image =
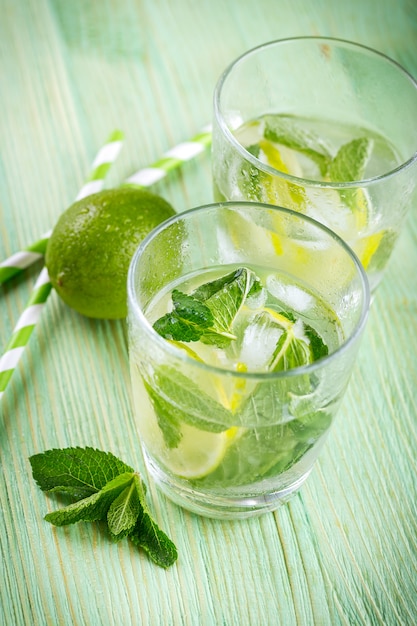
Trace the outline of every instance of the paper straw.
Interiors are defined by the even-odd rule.
[[[150,166],[142,169],[130,176],[123,184],[125,186],[136,186],[147,187],[152,185],[164,178],[170,171],[178,168],[186,162],[191,160],[204,151],[211,143],[212,138],[211,133],[211,126],[205,126],[201,132],[194,136],[188,141],[181,143],[167,151],[161,158]]]
[[[170,171],[178,168],[186,162],[193,159],[207,148],[211,143],[211,126],[206,126],[200,132],[188,141],[181,143],[169,150],[158,160],[148,167],[142,169],[132,175],[124,182],[122,186],[143,187],[148,187],[165,177]],[[48,231],[36,242],[11,256],[0,264],[0,284],[15,276],[43,256],[47,243],[52,231]],[[111,150],[116,150],[117,144],[122,144],[115,135],[114,139],[102,149],[97,157],[98,168],[103,168],[112,162],[102,160],[114,156]],[[95,187],[98,179],[91,176],[90,193],[100,190]]]
[[[43,268],[36,282],[29,300],[23,313],[20,317],[14,329],[12,336],[0,361],[0,398],[1,398],[14,371],[22,355],[37,322],[40,316],[44,305],[52,288],[46,268]]]
[[[44,307],[52,288],[47,269],[43,268],[35,284],[28,302],[15,327],[12,335],[0,360],[0,399],[3,394],[21,357]],[[102,189],[104,185],[105,178],[120,151],[124,137],[122,131],[114,131],[110,136],[105,145],[101,148],[93,162],[91,174],[77,195],[76,201]]]

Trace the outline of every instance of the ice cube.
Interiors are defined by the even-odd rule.
[[[270,294],[279,300],[290,309],[293,309],[298,312],[302,312],[312,308],[314,304],[314,300],[311,294],[308,293],[296,285],[284,283],[275,276],[271,275],[267,277],[266,286]]]
[[[243,333],[239,360],[247,365],[248,370],[255,371],[259,371],[266,370],[283,330],[267,312],[263,311],[248,318],[246,327]]]
[[[252,310],[259,309],[263,308],[265,306],[268,294],[267,289],[263,288],[248,297],[245,302],[246,306]]]

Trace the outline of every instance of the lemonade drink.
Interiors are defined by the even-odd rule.
[[[227,67],[218,80],[214,95],[212,163],[215,201],[245,200],[277,204],[311,216],[338,233],[355,251],[366,269],[372,290],[379,284],[408,212],[416,201],[417,161],[417,82],[396,63],[382,54],[351,42],[319,37],[298,37],[266,43],[246,52]]]
[[[394,147],[386,138],[370,130],[321,119],[310,119],[280,114],[269,114],[244,123],[234,131],[235,138],[246,152],[247,158],[243,158],[237,151],[232,154],[223,153],[223,160],[216,162],[217,157],[214,153],[214,196],[216,201],[229,200],[248,200],[285,206],[309,215],[338,233],[355,251],[368,273],[372,287],[378,283],[399,233],[402,220],[393,220],[391,216],[383,223],[374,189],[369,189],[357,182],[377,176],[381,173],[392,171],[402,163]]]
[[[154,231],[138,249],[129,272],[129,346],[133,394],[137,423],[147,467],[160,488],[173,500],[194,511],[214,517],[243,517],[274,509],[298,489],[309,474],[327,434],[347,384],[367,308],[366,279],[356,259],[336,236],[312,221],[290,211],[252,203],[225,203],[185,212]],[[157,268],[152,261],[170,241],[169,264]],[[258,237],[247,240],[247,226],[257,214]],[[328,268],[319,274],[315,269],[327,253]],[[345,281],[337,280],[340,267],[345,271]]]
[[[328,429],[343,389],[327,404],[326,378],[307,372],[290,379],[278,377],[266,383],[245,377],[247,373],[283,372],[295,367],[306,367],[337,349],[343,341],[343,332],[336,315],[317,295],[285,276],[269,272],[268,268],[224,267],[181,278],[179,283],[170,284],[150,302],[144,313],[155,329],[177,349],[195,361],[225,371],[230,370],[243,375],[232,378],[214,374],[208,375],[206,369],[197,369],[192,379],[185,371],[173,369],[164,361],[154,366],[148,375],[141,375],[133,354],[131,362],[133,383],[141,436],[151,462],[157,462],[172,480],[184,479],[192,488],[206,487],[211,493],[220,494],[227,488],[244,488],[251,495],[263,493],[271,481],[276,489],[284,490],[292,484],[295,471],[305,474],[310,465],[304,458],[310,452],[314,455]],[[210,327],[203,318],[206,312],[210,319]]]

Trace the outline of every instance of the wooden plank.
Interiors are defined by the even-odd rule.
[[[166,571],[158,568],[129,543],[111,544],[101,525],[85,524],[56,529],[42,520],[45,513],[61,504],[58,499],[44,497],[31,478],[28,456],[49,448],[88,444],[110,451],[145,473],[131,403],[125,323],[88,320],[69,310],[54,293],[0,407],[1,474],[0,479],[0,625],[97,625],[290,625],[411,624],[417,622],[416,471],[417,296],[415,270],[417,263],[417,223],[415,213],[410,217],[383,284],[377,293],[356,368],[336,424],[317,467],[299,495],[286,507],[255,520],[222,523],[193,516],[167,501],[148,480],[151,508],[160,524],[178,545],[179,563]],[[395,58],[416,76],[417,6],[408,0],[353,0],[349,3],[259,0],[236,1],[212,0],[107,0],[89,3],[63,0],[2,0],[0,27],[0,77],[2,81],[2,114],[0,118],[0,258],[4,258],[48,229],[72,199],[83,180],[95,151],[114,127],[123,127],[128,138],[108,183],[114,185],[160,156],[164,151],[198,131],[210,119],[212,92],[218,76],[230,61],[249,47],[277,38],[306,34],[345,37],[375,47]],[[212,201],[209,154],[204,155],[156,187],[179,210]],[[0,340],[5,345],[37,274],[34,270],[2,288]]]

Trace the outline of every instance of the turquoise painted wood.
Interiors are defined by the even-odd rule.
[[[82,524],[56,529],[42,520],[45,513],[58,505],[35,487],[27,457],[48,448],[90,445],[111,451],[132,466],[143,469],[132,410],[124,323],[88,321],[69,309],[53,294],[0,404],[0,626],[89,626],[172,625],[176,626],[411,625],[417,623],[417,379],[417,215],[413,210],[384,280],[377,293],[352,380],[335,427],[317,466],[301,492],[284,508],[255,520],[228,523],[199,518],[177,508],[149,486],[150,505],[157,520],[179,546],[179,562],[165,572],[126,542],[111,544],[100,525]],[[213,86],[224,67],[246,49],[271,39],[300,35],[327,35],[355,40],[387,53],[417,77],[417,4],[412,0],[352,0],[348,2],[285,0],[0,0],[0,260],[47,232],[81,187],[93,156],[114,127],[126,131],[125,146],[108,180],[110,187],[160,157],[167,149],[190,137],[210,121]],[[211,201],[210,158],[208,151],[157,185],[155,189],[181,210]],[[5,347],[42,265],[38,264],[0,289],[0,343]]]

